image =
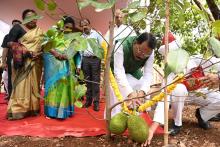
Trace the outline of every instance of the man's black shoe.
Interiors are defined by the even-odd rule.
[[[173,125],[171,129],[169,131],[171,136],[175,136],[175,135],[179,134],[182,126],[179,126]]]
[[[83,106],[83,108],[87,108],[91,106],[91,103],[86,102]]]
[[[210,119],[209,121],[220,121],[220,113]]]
[[[94,111],[99,111],[99,104],[94,104],[94,109],[93,107]]]
[[[81,97],[80,100],[83,101],[84,101],[84,97]]]
[[[201,116],[199,108],[197,109],[196,110],[196,114],[195,115],[198,121],[198,123],[199,127],[200,127],[206,130],[211,128],[211,126],[209,122],[208,121],[204,121]]]

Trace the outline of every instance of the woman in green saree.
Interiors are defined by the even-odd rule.
[[[81,57],[80,52],[76,54],[73,59],[68,59],[67,61],[67,54],[66,56],[67,48],[68,47],[58,47],[58,48],[50,50],[49,52],[45,52],[43,56],[44,60],[44,69],[45,91],[45,103],[44,112],[47,117],[52,118],[65,119],[72,116],[74,112],[74,104],[75,100],[73,96],[74,88],[74,79],[73,75],[75,74],[75,70],[72,65],[76,65],[78,72],[81,64]],[[65,17],[63,21],[64,21],[64,33],[72,33],[75,27],[75,25],[74,20],[70,17]],[[66,43],[65,46],[68,46],[68,43]]]

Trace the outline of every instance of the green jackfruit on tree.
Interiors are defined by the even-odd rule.
[[[128,121],[127,115],[122,112],[120,113],[119,113],[112,117],[112,119],[111,119],[109,128],[111,132],[111,133],[115,134],[119,134],[117,135],[124,133],[124,132],[127,128],[127,119]]]
[[[128,119],[128,130],[130,138],[135,141],[139,143],[141,143],[145,142],[148,137],[148,134],[149,128],[147,124],[144,119],[136,115],[131,115]]]

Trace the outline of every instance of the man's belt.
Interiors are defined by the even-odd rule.
[[[83,58],[89,58],[94,59],[98,57],[94,56],[83,56]]]

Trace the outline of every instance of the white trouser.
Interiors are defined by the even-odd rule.
[[[204,93],[206,97],[204,99],[202,96],[198,97],[193,93],[188,94],[191,96],[187,99],[189,99],[189,103],[191,103],[196,104],[201,106],[200,109],[200,114],[203,120],[206,121],[207,121],[219,113],[220,113],[220,92],[215,90],[216,91],[207,90],[209,89],[205,88],[199,91],[203,93]]]
[[[3,77],[4,86],[6,90],[6,94],[8,94],[8,73],[5,69],[3,72],[2,79]]]
[[[173,114],[175,125],[180,126],[182,126],[182,112],[184,107],[184,103],[185,99],[188,94],[188,92],[185,86],[186,85],[181,84],[177,84],[176,88],[174,90],[171,94],[172,95],[167,97],[167,98],[170,105],[170,100],[172,101],[171,106],[173,110]],[[164,101],[160,101],[162,102],[158,102],[157,107],[156,107],[153,120],[156,122],[161,123],[159,124],[164,124]]]
[[[198,91],[200,92],[204,94],[205,94],[206,98],[204,98],[201,96],[196,96],[195,93],[190,93],[188,94],[186,87],[182,84],[178,84],[177,86],[172,93],[171,97],[171,106],[173,110],[173,116],[174,122],[176,126],[182,126],[182,114],[184,105],[184,101],[185,101],[189,104],[193,104],[200,105],[200,112],[201,116],[204,121],[207,121],[217,114],[220,113],[220,94],[219,92],[211,91],[205,88]],[[154,121],[160,123],[160,124],[164,124],[164,102],[159,102],[156,108],[154,116]],[[170,98],[168,98],[168,102],[170,99]]]
[[[135,78],[131,75],[130,74],[126,74],[127,79],[130,85],[133,89],[133,90],[137,90],[141,89],[141,85],[143,81],[140,80],[142,79],[139,80]],[[110,90],[110,106],[111,106],[117,103],[118,102],[119,102],[116,96],[115,95],[113,90],[111,86],[109,87],[111,87]],[[121,109],[121,105],[118,105],[112,109],[111,115],[112,117],[116,114],[120,112],[121,112],[122,108]],[[122,91],[120,91],[124,99],[128,98],[127,97],[126,94]],[[105,112],[104,115],[105,117]],[[120,90],[120,87],[119,88]]]

